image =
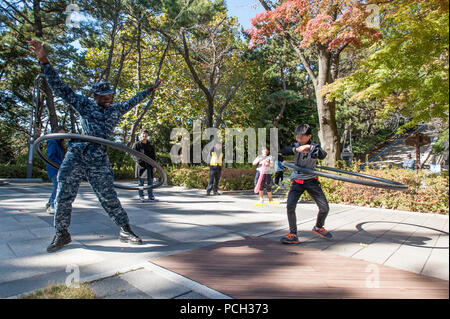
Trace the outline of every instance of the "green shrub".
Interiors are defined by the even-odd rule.
[[[209,178],[209,167],[193,167],[191,168],[183,168],[175,169],[168,173],[169,184],[179,186],[183,186],[189,188],[207,189]],[[252,189],[255,172],[253,169],[240,169],[224,168],[219,183],[219,188],[222,190],[245,190]]]
[[[27,166],[22,164],[0,164],[0,178],[26,178]],[[32,173],[32,178],[41,178],[46,181],[50,181],[49,180],[46,170],[41,168],[37,166],[33,166]]]
[[[327,198],[330,203],[335,203],[393,209],[421,212],[444,214],[449,214],[449,195],[448,190],[449,182],[449,178],[448,174],[437,175],[429,174],[425,171],[410,171],[402,169],[395,168],[391,169],[376,170],[370,169],[364,170],[364,174],[375,176],[395,181],[409,186],[407,191],[401,191],[389,190],[340,181],[332,179],[319,177],[324,192]],[[311,200],[306,191],[303,200]]]
[[[135,179],[135,175],[134,168],[126,168],[122,169],[113,169],[114,177],[115,180],[126,180]]]

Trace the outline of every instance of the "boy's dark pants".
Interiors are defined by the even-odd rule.
[[[209,185],[208,183],[207,193],[209,193],[212,191],[211,190],[215,193],[219,192],[218,191],[219,180],[220,180],[222,168],[221,166],[210,166]]]
[[[290,231],[290,233],[297,235],[297,230],[296,209],[297,203],[304,191],[307,191],[317,204],[319,211],[316,222],[316,227],[320,228],[323,227],[324,223],[329,211],[329,207],[328,202],[321,188],[321,184],[315,179],[311,179],[309,180],[305,180],[303,184],[300,184],[296,182],[293,182],[290,189],[287,202],[287,213]]]

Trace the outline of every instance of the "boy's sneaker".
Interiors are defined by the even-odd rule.
[[[138,199],[142,202],[145,202],[145,198],[143,196]]]
[[[291,234],[293,233],[288,233],[288,234],[281,238],[280,241],[284,244],[298,244],[300,243],[297,235]]]
[[[158,200],[153,196],[149,196],[148,199],[150,202],[154,202]]]
[[[259,203],[264,203],[264,199],[262,198],[260,198],[259,201]]]
[[[314,226],[312,230],[315,234],[317,234],[321,237],[326,239],[330,239],[332,238],[332,234],[329,232],[323,227],[319,228],[315,226]]]
[[[55,213],[55,208],[50,206],[50,207],[47,208],[46,212],[49,214],[54,215]]]

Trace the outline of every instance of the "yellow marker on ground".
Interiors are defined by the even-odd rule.
[[[280,204],[280,202],[272,201],[273,202],[262,203],[258,203],[254,204],[254,206],[265,205]]]

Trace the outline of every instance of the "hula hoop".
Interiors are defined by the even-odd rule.
[[[97,137],[86,135],[75,134],[67,133],[55,133],[42,136],[35,140],[34,145],[34,149],[41,159],[52,166],[58,169],[59,165],[50,160],[46,155],[44,155],[40,149],[40,144],[44,141],[50,139],[75,139],[94,143],[113,148],[130,154],[135,156],[149,164],[157,170],[161,176],[161,180],[154,184],[145,186],[127,186],[118,184],[114,184],[114,187],[121,189],[134,190],[146,190],[156,188],[162,186],[167,180],[167,176],[162,167],[155,161],[144,154],[128,147],[108,140]]]
[[[368,186],[387,189],[398,190],[404,190],[408,189],[408,186],[397,182],[386,179],[368,175],[359,173],[342,170],[323,166],[318,166],[316,167],[322,170],[326,170],[361,177],[368,179],[373,181],[362,180],[330,173],[319,171],[317,170],[299,166],[285,161],[283,161],[283,165],[295,171],[299,171],[320,176],[352,183]]]

